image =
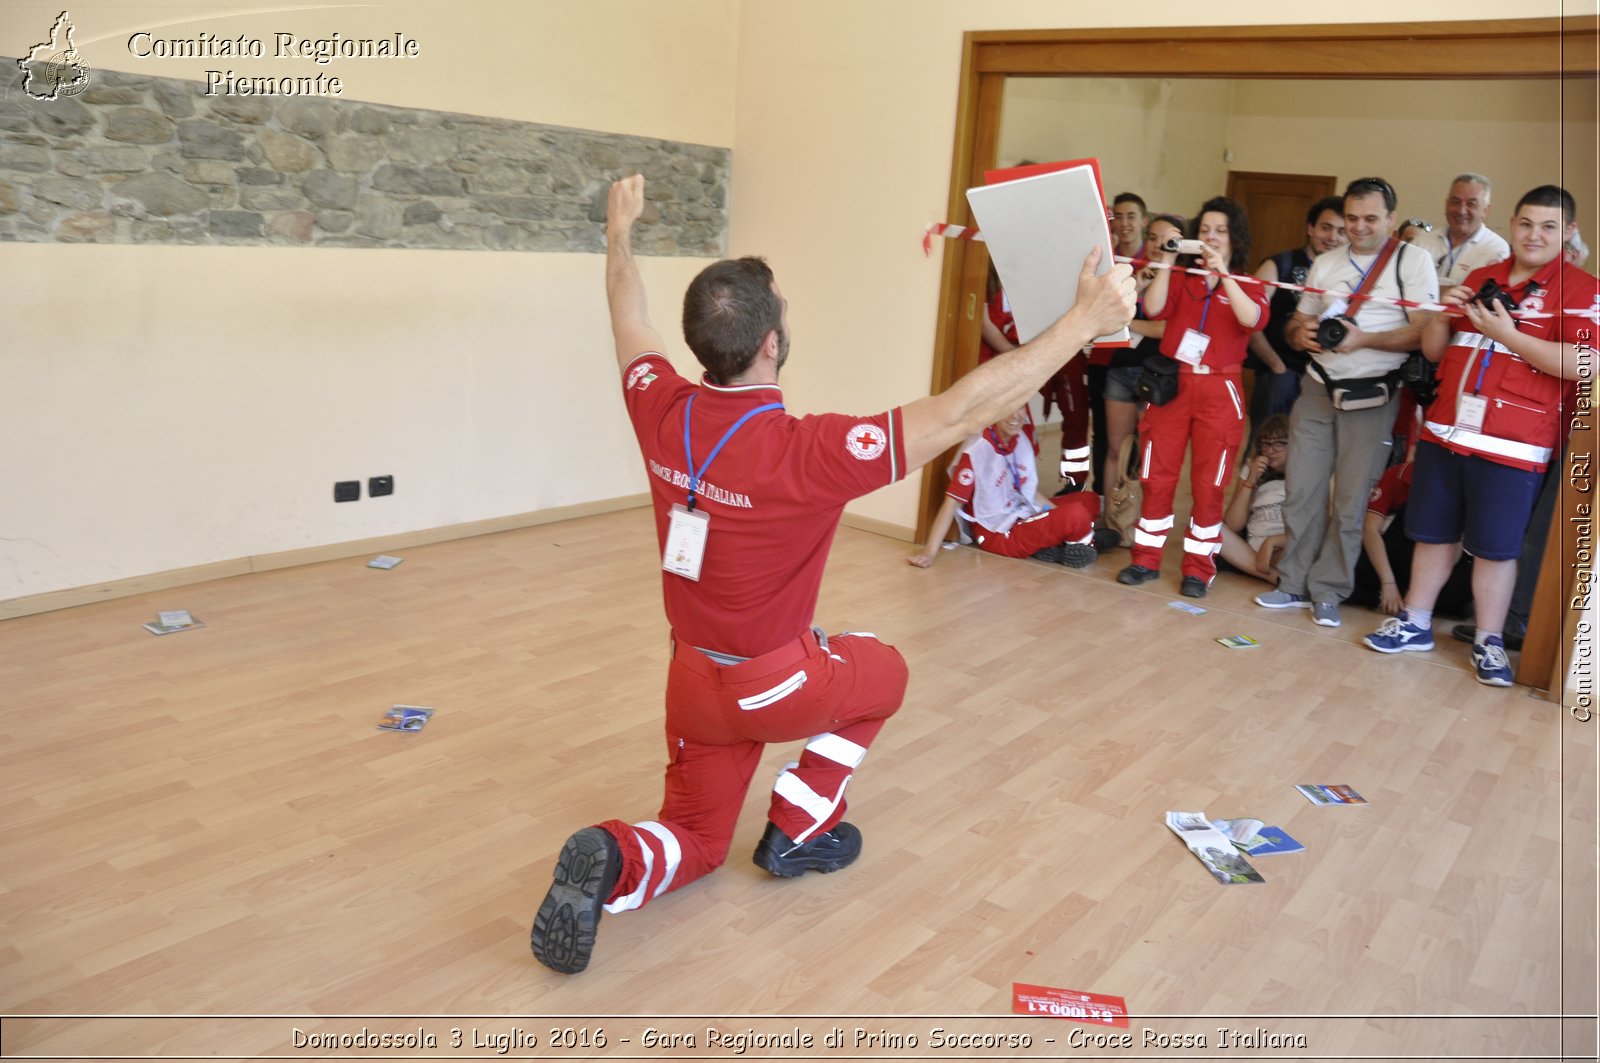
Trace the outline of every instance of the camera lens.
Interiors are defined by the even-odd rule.
[[[1316,338],[1319,345],[1325,350],[1336,350],[1348,334],[1348,326],[1344,319],[1336,317],[1330,317],[1320,322],[1316,331]]]

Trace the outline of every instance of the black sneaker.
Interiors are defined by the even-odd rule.
[[[1126,585],[1137,585],[1159,578],[1159,571],[1136,564],[1130,564],[1118,573],[1117,582]]]
[[[1202,598],[1206,596],[1208,589],[1207,583],[1198,577],[1190,576],[1184,576],[1181,581],[1180,592],[1182,596],[1192,598]]]
[[[531,949],[540,962],[561,973],[578,973],[587,967],[594,947],[598,924],[604,903],[616,885],[623,863],[620,848],[610,833],[599,827],[587,827],[573,834],[563,846],[555,866],[552,884],[538,910],[531,932]]]
[[[1034,553],[1032,558],[1073,568],[1081,568],[1092,564],[1099,555],[1091,544],[1063,543],[1055,546],[1048,547]]]
[[[1093,532],[1093,547],[1099,553],[1104,553],[1116,548],[1120,548],[1122,544],[1122,535],[1116,529],[1108,527],[1096,527]]]
[[[848,867],[860,855],[862,840],[859,830],[850,823],[841,821],[832,830],[812,837],[798,846],[774,824],[769,822],[753,856],[753,863],[779,877],[798,877],[808,870],[830,873]]]

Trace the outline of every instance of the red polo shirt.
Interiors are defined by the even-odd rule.
[[[746,657],[760,656],[796,638],[811,626],[828,552],[846,502],[901,479],[907,473],[900,408],[871,416],[827,414],[796,418],[779,409],[755,415],[731,438],[704,473],[695,508],[709,515],[707,544],[699,582],[662,571],[665,610],[676,637],[698,647]],[[696,396],[690,416],[690,436],[697,472],[730,426],[748,410],[783,399],[778,385],[723,387],[704,381],[696,386],[680,376],[662,354],[646,351],[623,370],[624,399],[646,464],[660,545],[663,549],[672,505],[687,502],[689,471],[684,445],[685,408],[691,395]]]

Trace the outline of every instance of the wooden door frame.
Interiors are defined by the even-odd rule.
[[[1362,80],[1405,79],[1511,79],[1597,76],[1600,71],[1597,17],[1581,17],[1452,22],[1339,25],[971,31],[964,34],[946,221],[972,225],[964,190],[983,183],[983,172],[995,165],[1006,77],[1145,77]],[[1564,491],[1552,528],[1545,570],[1518,673],[1519,682],[1550,690],[1558,700],[1569,668],[1579,615],[1565,608],[1575,581],[1565,560],[1577,555],[1575,515],[1593,496],[1575,485]],[[936,394],[973,367],[979,340],[977,309],[982,306],[988,254],[979,245],[951,240],[944,249],[931,387]],[[918,541],[925,541],[939,502],[943,460],[924,467],[917,530]],[[1589,417],[1572,436],[1573,453],[1594,454],[1594,420]]]

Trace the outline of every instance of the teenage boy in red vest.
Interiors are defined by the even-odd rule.
[[[1385,654],[1433,649],[1431,622],[1435,601],[1463,547],[1474,556],[1472,586],[1478,627],[1471,657],[1480,683],[1509,687],[1514,680],[1501,634],[1514,586],[1524,532],[1542,484],[1543,473],[1563,442],[1563,383],[1593,374],[1595,320],[1562,312],[1600,310],[1600,281],[1562,260],[1563,241],[1575,230],[1575,202],[1567,190],[1548,184],[1530,191],[1518,202],[1511,220],[1512,258],[1474,271],[1441,298],[1453,310],[1431,314],[1421,334],[1425,357],[1440,363],[1438,399],[1427,409],[1417,453],[1406,533],[1417,543],[1404,611],[1364,640],[1369,647]],[[1514,314],[1494,291],[1507,294],[1519,310]]]

